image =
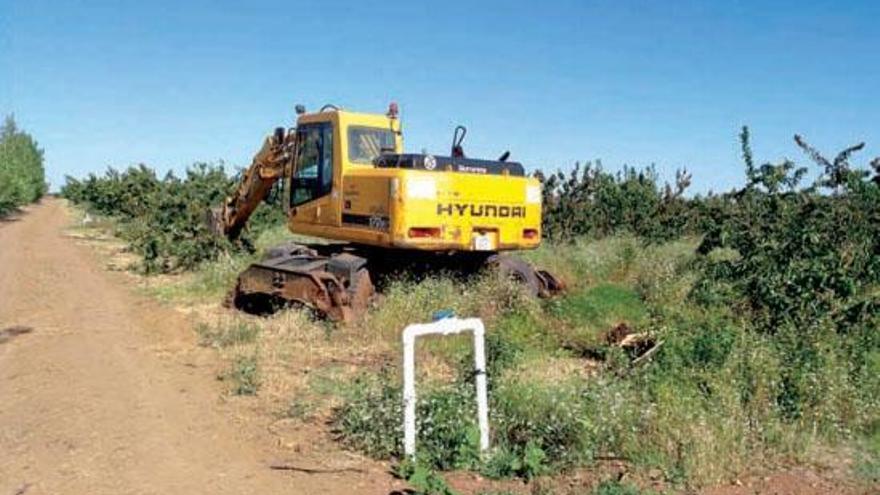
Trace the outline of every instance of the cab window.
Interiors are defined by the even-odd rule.
[[[333,130],[331,124],[305,125],[297,131],[299,143],[295,170],[292,178],[291,199],[292,206],[297,206],[329,194],[332,188],[333,172]]]
[[[393,153],[395,150],[395,143],[393,130],[388,129],[352,126],[348,130],[348,157],[350,162],[365,164],[371,164],[375,158],[384,153]]]

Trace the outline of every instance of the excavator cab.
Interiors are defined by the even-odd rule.
[[[373,170],[373,161],[384,153],[400,152],[402,148],[398,121],[390,115],[361,114],[332,109],[313,114],[304,114],[299,117],[295,133],[295,153],[291,162],[288,209],[290,229],[304,234],[333,239],[358,241],[357,231],[352,239],[344,232],[339,231],[345,220],[351,220],[354,212],[346,214],[346,210],[357,210],[355,203],[370,202],[362,204],[364,213],[388,212],[387,191],[378,197],[368,190],[356,200],[343,200],[345,190],[357,189],[359,184],[370,183],[370,178],[359,177],[357,171]]]
[[[284,202],[290,229],[299,233],[337,240],[372,243],[376,242],[375,236],[360,227],[387,223],[389,206],[389,181],[386,173],[373,174],[376,159],[385,154],[401,153],[403,144],[395,106],[385,115],[355,113],[341,110],[329,104],[317,113],[308,113],[299,105],[297,126],[289,131],[279,127],[265,140],[234,194],[227,198],[222,207],[210,210],[208,221],[210,227],[218,234],[234,240],[238,238],[252,212],[276,182],[283,179],[286,197]],[[338,230],[351,227],[355,230]]]

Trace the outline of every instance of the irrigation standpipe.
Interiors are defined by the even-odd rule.
[[[428,335],[453,335],[469,331],[473,332],[474,358],[478,423],[480,434],[480,452],[486,452],[489,447],[489,436],[487,386],[484,329],[483,322],[478,318],[459,319],[453,316],[431,323],[408,325],[403,332],[403,355],[404,387],[403,395],[404,411],[404,452],[406,456],[413,457],[415,453],[416,435],[416,400],[415,377],[415,342],[417,337]]]

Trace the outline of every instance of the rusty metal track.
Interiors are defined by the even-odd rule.
[[[365,265],[365,259],[346,253],[322,256],[296,246],[287,250],[273,250],[269,258],[253,264],[240,274],[231,301],[239,309],[260,311],[260,306],[296,303],[309,307],[332,320],[347,322],[355,319],[366,310],[374,289]]]
[[[549,272],[537,269],[521,258],[507,254],[499,254],[478,258],[457,258],[449,256],[428,259],[399,257],[373,251],[336,246],[318,246],[323,252],[305,245],[289,244],[271,249],[264,260],[254,263],[239,275],[237,285],[231,296],[232,305],[242,310],[258,313],[270,313],[278,306],[298,304],[312,309],[322,316],[335,321],[349,322],[359,319],[366,310],[375,292],[373,277],[378,275],[381,281],[385,276],[403,269],[408,273],[422,269],[428,275],[457,264],[465,274],[472,274],[488,267],[523,284],[532,295],[544,298],[556,295],[565,290],[564,284]],[[368,269],[378,272],[371,275]]]

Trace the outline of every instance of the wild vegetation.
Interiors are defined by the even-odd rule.
[[[690,174],[679,172],[673,185],[662,185],[653,169],[628,169],[614,175],[592,165],[544,177],[545,234],[551,239],[526,257],[566,279],[570,291],[552,301],[533,301],[515,284],[488,273],[465,282],[441,275],[420,281],[393,280],[363,321],[351,327],[334,327],[295,310],[262,320],[209,321],[200,331],[201,341],[229,355],[230,369],[221,375],[233,393],[266,397],[285,417],[317,424],[329,420],[340,443],[381,459],[401,459],[401,389],[398,363],[400,329],[443,308],[487,321],[492,449],[485,457],[478,453],[469,347],[463,339],[428,340],[419,349],[418,458],[400,465],[400,473],[427,494],[451,492],[434,470],[475,470],[488,477],[542,478],[614,458],[645,472],[659,472],[667,483],[689,486],[728,481],[744,471],[784,461],[810,462],[817,451],[845,446],[853,450],[854,472],[871,484],[880,480],[880,158],[858,168],[850,160],[863,145],[850,147],[829,160],[798,136],[795,143],[819,169],[816,180],[804,184],[808,171],[790,161],[758,164],[752,153],[747,128],[740,136],[746,178],[744,187],[721,195],[687,196]],[[206,239],[196,212],[216,203],[230,185],[230,178],[214,167],[196,167],[182,180],[170,176],[159,181],[146,167],[67,183],[65,196],[97,212],[119,218],[119,231],[153,272],[200,267],[176,286],[158,288],[159,294],[170,299],[207,300],[219,298],[247,257],[226,244]],[[280,236],[281,229],[262,228],[253,237],[258,251]],[[611,480],[596,487],[596,493],[639,493],[632,487]],[[310,370],[306,379],[289,382],[297,366]],[[620,345],[626,336],[637,337],[637,346]],[[263,208],[263,215],[277,215],[278,208]],[[346,359],[359,365],[339,367]]]
[[[546,231],[556,242],[532,254],[532,259],[567,277],[572,289],[565,298],[540,305],[517,302],[487,315],[493,332],[489,348],[495,450],[485,459],[476,454],[474,415],[467,367],[458,368],[453,383],[438,383],[422,397],[419,461],[439,469],[476,469],[488,476],[534,476],[564,470],[610,456],[662,471],[669,481],[695,485],[729,479],[755,463],[794,458],[808,461],[810,449],[878,435],[880,398],[880,291],[880,170],[875,159],[873,175],[848,163],[856,145],[828,160],[798,137],[795,141],[822,170],[812,185],[800,186],[807,171],[789,162],[755,165],[746,128],[741,137],[747,180],[744,188],[717,196],[684,198],[688,175],[679,172],[676,185],[661,187],[651,169],[611,175],[591,166],[545,180]],[[400,457],[399,423],[378,418],[399,418],[399,384],[396,373],[382,374],[339,409],[337,424],[345,441],[373,456]],[[608,340],[609,330],[622,325],[662,345],[647,363]],[[406,289],[411,305],[419,286]],[[482,300],[506,300],[495,295]]]
[[[47,192],[43,163],[43,151],[30,134],[18,128],[13,116],[7,116],[0,130],[0,217],[21,206],[36,201]]]
[[[75,203],[84,205],[91,212],[111,218],[117,223],[116,234],[128,242],[131,250],[142,259],[139,268],[148,273],[163,273],[194,269],[205,261],[217,259],[220,255],[248,250],[248,237],[240,244],[234,245],[211,232],[205,221],[208,209],[219,205],[237,181],[237,177],[226,173],[222,165],[199,163],[188,168],[181,179],[171,172],[159,179],[155,171],[142,164],[130,167],[121,172],[111,167],[101,176],[91,174],[81,181],[68,176],[60,194]],[[251,221],[251,232],[257,232],[281,218],[277,208],[262,208]]]
[[[687,199],[684,195],[692,180],[691,174],[684,170],[677,171],[674,185],[661,183],[659,176],[653,166],[640,169],[626,166],[616,174],[604,171],[601,162],[588,162],[583,166],[578,162],[567,174],[561,171],[546,176],[540,171],[536,174],[543,182],[544,223],[543,228],[544,234],[551,239],[564,241],[577,237],[600,238],[617,233],[628,232],[646,240],[655,241],[671,240],[696,230],[699,211],[694,208],[696,202]]]

